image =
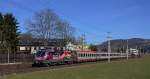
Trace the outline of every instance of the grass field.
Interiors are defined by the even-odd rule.
[[[110,63],[103,63],[93,64],[78,66],[70,68],[66,68],[53,70],[41,71],[34,72],[21,74],[14,74],[2,77],[0,78],[5,79],[150,79],[150,56],[148,57],[146,57],[138,59],[131,59],[127,61],[123,60],[119,61],[114,61]]]

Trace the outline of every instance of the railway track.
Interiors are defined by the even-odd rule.
[[[70,64],[56,65],[48,67],[32,67],[32,64],[31,63],[21,64],[23,63],[15,64],[10,64],[0,65],[0,76],[11,74],[18,73],[25,73],[37,71],[41,71],[45,70],[56,69],[68,67],[77,66],[90,64],[101,63],[106,63],[107,60],[101,60],[99,61],[95,61],[87,62],[83,62]],[[122,60],[120,59],[113,59],[113,61],[116,60]]]

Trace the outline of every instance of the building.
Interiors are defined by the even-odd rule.
[[[48,41],[50,42],[47,42],[47,45],[44,45],[42,42],[44,41],[41,39],[31,39],[33,40],[28,41],[30,40],[20,40],[18,45],[17,46],[17,53],[32,53],[36,50],[47,48],[55,47],[56,46],[60,45],[60,42],[64,41],[61,39],[53,39]]]

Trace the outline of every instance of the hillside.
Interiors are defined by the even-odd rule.
[[[133,39],[128,39],[128,44],[129,48],[136,48],[143,52],[150,52],[150,39],[135,38],[131,38]],[[117,39],[115,40],[111,40],[111,45],[112,51],[125,51],[127,47],[127,39]],[[108,42],[107,41],[105,42],[101,43],[103,44],[98,45],[98,49],[101,51],[107,51]]]

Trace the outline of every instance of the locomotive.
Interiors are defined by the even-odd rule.
[[[108,59],[109,56],[112,59],[124,58],[128,56],[127,55],[126,53],[109,53],[111,54],[105,53],[99,53],[95,51],[86,50],[76,51],[62,50],[64,49],[59,50],[55,49],[40,49],[40,51],[39,49],[35,55],[34,62],[32,65],[33,66],[49,66],[59,64],[67,64],[74,63],[83,62],[94,61]]]
[[[61,49],[62,50],[54,49],[40,49],[40,51],[39,49],[35,55],[34,60],[34,61],[33,65],[36,66],[47,65],[47,66],[59,64],[69,63],[72,62],[73,57],[72,59],[73,53],[72,52],[67,50],[65,51]]]

